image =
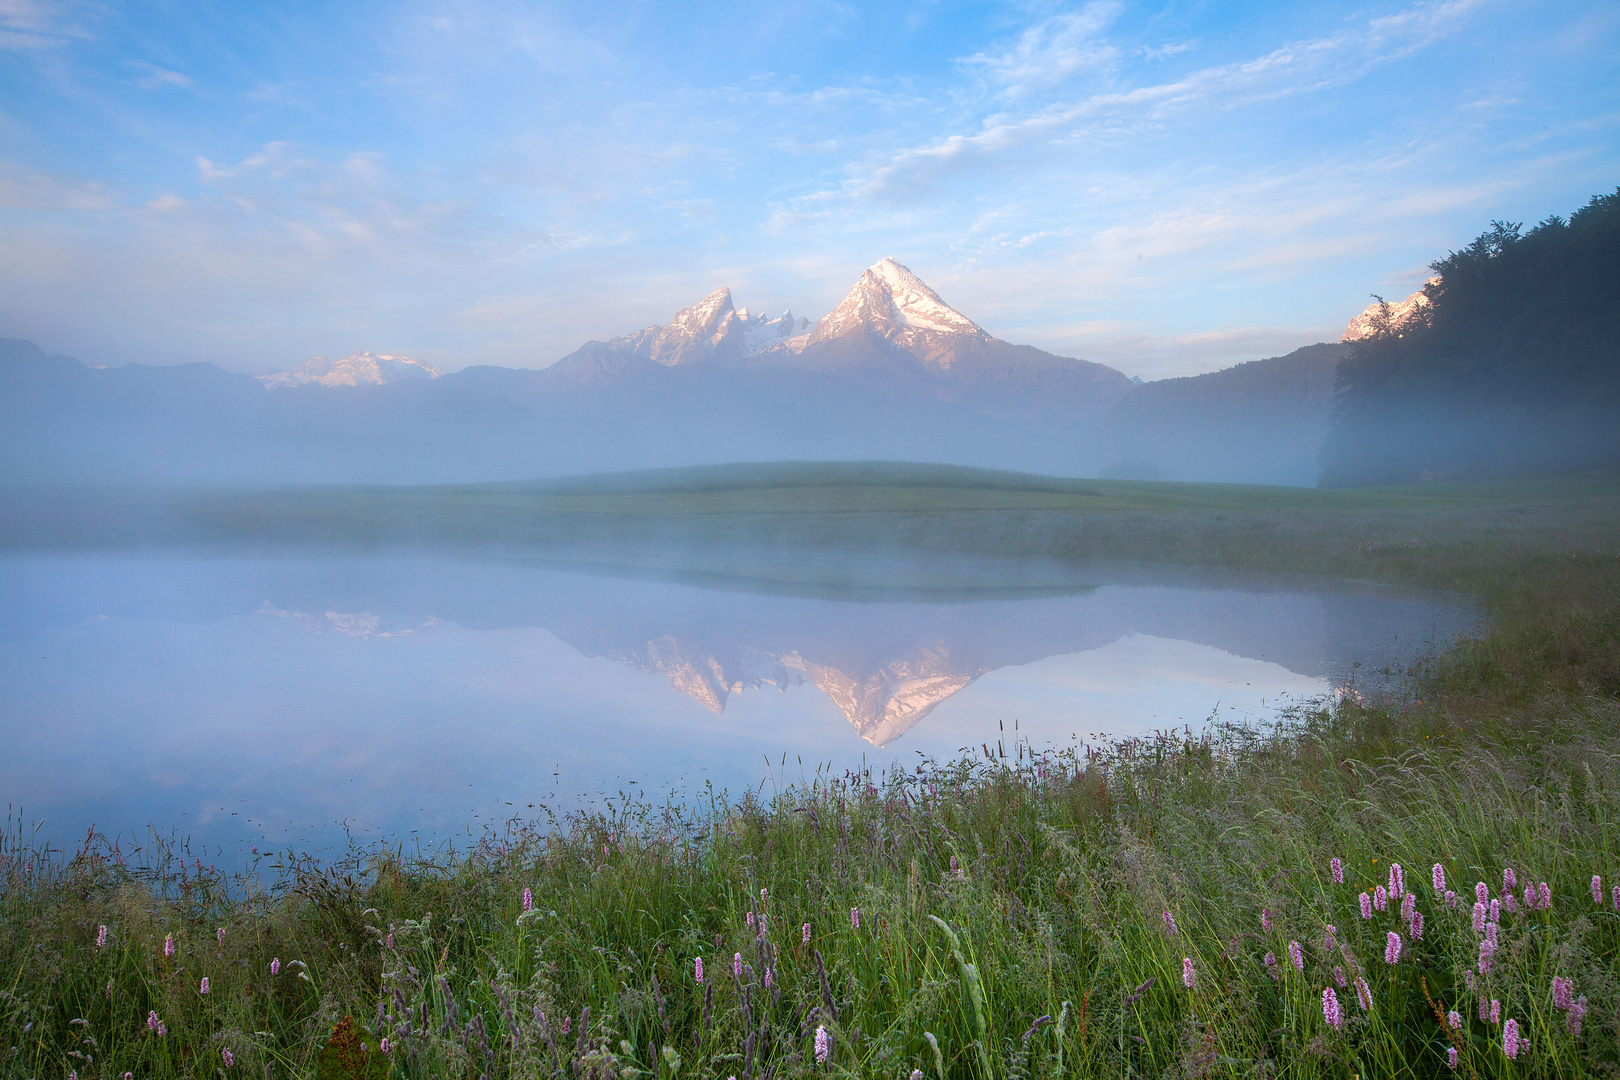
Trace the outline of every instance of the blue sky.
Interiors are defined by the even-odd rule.
[[[1491,2],[1042,4],[773,2],[740,4],[296,3],[160,4],[0,0],[0,331],[94,363],[205,361],[256,371],[361,349],[405,353],[452,369],[475,363],[542,367],[584,342],[659,322],[721,283],[749,308],[822,316],[876,259],[893,254],[993,334],[1153,378],[1208,370],[1336,337],[1373,292],[1401,297],[1422,282],[1426,265],[1498,218],[1534,221],[1620,185],[1620,4]]]

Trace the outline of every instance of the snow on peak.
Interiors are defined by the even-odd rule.
[[[1423,314],[1430,305],[1430,301],[1424,290],[1420,289],[1401,301],[1388,305],[1389,328],[1398,331],[1405,324]],[[1381,303],[1373,303],[1349,322],[1341,339],[1342,342],[1353,342],[1373,336],[1378,332],[1383,313]],[[1427,280],[1428,285],[1438,284],[1441,280],[1438,276]]]
[[[867,269],[846,298],[816,326],[813,340],[836,338],[861,326],[887,339],[913,336],[910,332],[954,333],[983,335],[983,331],[967,317],[949,306],[925,283],[901,263],[889,256]]]
[[[610,343],[632,349],[636,354],[667,366],[712,359],[739,359],[755,355],[809,330],[808,320],[795,319],[790,311],[775,320],[763,315],[751,316],[747,308],[734,309],[730,289],[722,286],[694,305],[680,310],[666,327],[653,326]]]
[[[328,387],[343,386],[378,385],[405,380],[438,378],[445,374],[443,370],[414,358],[392,354],[374,354],[368,351],[360,351],[335,361],[321,356],[306,361],[289,372],[274,372],[257,376],[269,389],[281,389],[314,383]]]

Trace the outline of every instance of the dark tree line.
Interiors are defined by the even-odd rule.
[[[1429,304],[1409,319],[1394,324],[1385,305],[1383,321],[1372,336],[1354,344],[1339,369],[1332,427],[1320,453],[1323,486],[1396,483],[1435,478],[1573,473],[1620,468],[1620,191],[1595,197],[1567,219],[1552,216],[1525,233],[1519,223],[1496,221],[1468,246],[1431,265],[1440,278],[1425,289]]]

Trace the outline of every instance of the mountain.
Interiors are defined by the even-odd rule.
[[[305,362],[289,372],[269,372],[256,376],[271,390],[311,384],[334,386],[380,385],[405,379],[435,379],[445,375],[444,371],[422,361],[403,356],[362,351],[337,360],[319,356]]]
[[[1115,478],[1267,483],[1314,486],[1318,478],[1317,454],[1328,431],[1338,365],[1349,350],[1343,343],[1318,343],[1283,356],[1255,361],[1205,375],[1156,381],[1135,386],[1096,428],[1092,472]]]
[[[254,378],[204,364],[94,369],[23,342],[0,343],[0,461],[15,482],[258,485],[301,483],[417,484],[498,481],[745,461],[866,460],[929,462],[1074,476],[1149,453],[1129,440],[1099,452],[1097,434],[1124,402],[1168,401],[1174,393],[1135,383],[1113,368],[998,340],[892,257],[867,268],[840,303],[814,325],[802,317],[751,315],[723,287],[676,313],[668,324],[586,344],[545,369],[474,366],[452,374],[406,356],[360,352]],[[1199,454],[1185,438],[1165,461],[1171,474]],[[1230,479],[1282,477],[1285,472],[1262,462]],[[1144,428],[1174,438],[1180,421],[1151,419]]]
[[[1427,280],[1425,289],[1420,289],[1401,301],[1391,304],[1379,299],[1350,321],[1341,339],[1345,343],[1360,341],[1391,330],[1399,334],[1405,326],[1423,318],[1431,309],[1431,301],[1428,292],[1429,287],[1439,286],[1441,278],[1432,277]]]

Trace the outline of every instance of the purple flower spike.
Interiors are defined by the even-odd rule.
[[[1342,885],[1344,880],[1342,863],[1339,857],[1333,857],[1330,861],[1330,869],[1333,881],[1338,885]]]
[[[522,911],[530,911],[533,909],[533,900],[531,888],[525,886],[522,896]]]
[[[1572,1005],[1568,1011],[1566,1018],[1566,1024],[1572,1035],[1579,1037],[1587,1010],[1587,997],[1582,994]]]
[[[754,913],[750,911],[746,913],[745,918],[746,924],[750,931],[755,930],[756,922]]]
[[[222,1048],[222,1057],[224,1064],[227,1069],[234,1067],[234,1058],[230,1048]]]
[[[1190,958],[1183,957],[1183,982],[1185,987],[1189,989],[1194,988],[1196,980],[1196,974],[1193,962]]]
[[[209,978],[205,976],[201,980],[199,989],[199,993],[203,995],[209,994],[210,992]]]
[[[825,1064],[830,1056],[831,1048],[831,1037],[824,1026],[818,1025],[815,1035],[814,1044],[815,1057],[818,1064]]]
[[[1262,909],[1261,916],[1261,924],[1264,932],[1270,932],[1272,925],[1269,909]]]
[[[1516,1059],[1519,1055],[1521,1047],[1521,1041],[1517,1021],[1510,1018],[1505,1022],[1503,1036],[1503,1051],[1509,1059]]]
[[[1486,883],[1482,882],[1477,882],[1475,888],[1476,902],[1481,903],[1486,903],[1490,900],[1489,893],[1489,889]]]
[[[853,907],[850,912],[850,921],[853,929],[859,930],[861,925],[861,917],[859,907]]]
[[[1501,899],[1501,906],[1510,914],[1517,914],[1518,906],[1513,893],[1504,893]],[[1493,901],[1493,905],[1497,902]]]
[[[1385,957],[1386,964],[1391,965],[1398,963],[1402,950],[1402,940],[1399,934],[1392,931],[1387,934]]]
[[[1337,1031],[1342,1029],[1343,1023],[1343,1013],[1334,990],[1330,987],[1323,990],[1322,995],[1322,1007],[1324,1018],[1331,1028]]]
[[[1448,890],[1445,894],[1445,904],[1450,909],[1456,909],[1460,904],[1460,899],[1457,893]]]
[[[1501,902],[1497,898],[1490,901],[1489,916],[1490,923],[1499,923],[1501,914]],[[1511,904],[1511,895],[1509,895],[1508,900]]]
[[[1485,1022],[1489,1020],[1489,1004],[1486,999],[1481,998],[1478,1003],[1478,1017],[1481,1022]]]
[[[1536,909],[1538,905],[1538,895],[1536,887],[1532,884],[1527,884],[1524,889],[1524,905],[1527,911],[1532,911]]]
[[[809,944],[811,937],[811,924],[807,922],[803,924],[802,931],[802,944]]]
[[[1424,918],[1421,912],[1414,911],[1409,926],[1410,936],[1415,940],[1421,939],[1423,935],[1424,925]]]
[[[1552,905],[1552,897],[1550,885],[1546,882],[1541,882],[1538,886],[1538,906],[1544,910],[1550,909]]]
[[[273,977],[278,976],[281,967],[281,963],[278,958],[273,958],[270,967],[270,973]]]
[[[1459,1062],[1459,1053],[1456,1047],[1448,1047],[1447,1055],[1448,1059],[1448,1066],[1453,1070],[1457,1069]]]
[[[96,941],[96,947],[101,948],[105,948],[108,940],[108,929],[106,925],[100,925]]]
[[[1573,985],[1572,980],[1561,976],[1554,976],[1552,980],[1552,999],[1555,1007],[1564,1010],[1568,1009],[1574,1004]]]
[[[174,957],[176,953],[176,948],[173,935],[166,935],[164,947],[164,955],[170,958]]]
[[[1366,892],[1362,892],[1359,897],[1361,916],[1364,919],[1371,919],[1373,914],[1372,898]]]
[[[155,1031],[159,1028],[159,1021],[155,1011],[149,1011],[147,1022],[148,1030]]]
[[[1407,893],[1402,899],[1401,908],[1401,918],[1404,923],[1410,924],[1413,916],[1416,912],[1415,901],[1415,894],[1411,893]]]
[[[1399,898],[1405,893],[1403,868],[1397,863],[1391,863],[1389,869],[1389,880],[1388,893],[1393,898]]]
[[[1504,892],[1509,892],[1516,888],[1516,875],[1514,871],[1511,867],[1504,868],[1503,877],[1504,884],[1503,889]]]
[[[734,978],[740,980],[742,973],[742,959],[740,953],[734,953],[733,970]]]
[[[699,984],[703,983],[704,978],[703,961],[701,957],[696,957],[694,964],[694,981]]]
[[[1275,981],[1279,981],[1280,977],[1277,966],[1277,961],[1274,953],[1268,951],[1263,958],[1263,961],[1267,975]]]
[[[1591,889],[1594,905],[1601,906],[1603,899],[1603,888],[1601,875],[1593,875],[1591,882]]]
[[[1443,864],[1437,863],[1433,865],[1431,873],[1433,890],[1437,893],[1444,893],[1446,890],[1446,878]]]
[[[1461,1029],[1462,1023],[1460,1012],[1453,1010],[1447,1014],[1447,1023],[1449,1028],[1454,1031]]]
[[[1612,906],[1615,911],[1620,911],[1620,884],[1612,886]]]
[[[1179,933],[1177,924],[1172,914],[1168,911],[1164,911],[1162,916],[1164,923],[1170,934],[1175,935]]]
[[[1490,1023],[1495,1024],[1499,1023],[1501,1018],[1501,1005],[1499,999],[1491,999],[1489,1017]]]
[[[1341,989],[1348,985],[1345,973],[1342,966],[1335,966],[1333,970],[1333,977],[1336,983]]]
[[[1302,948],[1299,942],[1297,940],[1289,942],[1288,949],[1290,959],[1294,967],[1299,971],[1303,971],[1304,967],[1304,961]]]
[[[1388,896],[1388,892],[1384,885],[1376,885],[1373,894],[1373,905],[1375,909],[1381,912],[1387,910]]]
[[[1363,977],[1358,976],[1355,980],[1355,986],[1358,1003],[1363,1010],[1370,1012],[1373,1004],[1372,994],[1369,986]]]

